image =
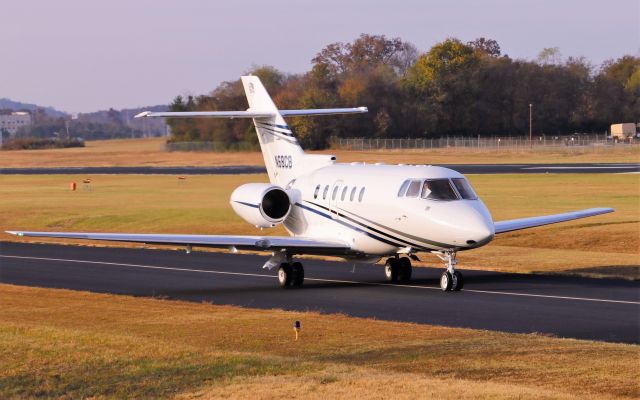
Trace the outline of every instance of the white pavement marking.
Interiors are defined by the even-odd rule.
[[[5,258],[23,259],[49,261],[103,265],[162,270],[192,272],[225,275],[259,277],[273,279],[274,275],[244,273],[183,268],[167,267],[147,265],[81,260],[50,258],[4,255],[0,255],[0,257]],[[640,302],[618,300],[576,297],[545,295],[523,293],[465,289],[464,292],[501,295],[510,296],[531,297],[553,299],[583,301],[613,303],[640,305]],[[369,286],[385,286],[405,288],[436,290],[442,290],[438,287],[420,286],[414,285],[368,282],[315,278],[311,278],[305,277],[305,280],[313,281],[334,283],[357,284]]]
[[[584,169],[633,169],[640,168],[637,166],[543,166],[541,167],[527,167],[521,169],[528,170],[553,169],[557,170],[570,169],[577,169],[575,170]]]

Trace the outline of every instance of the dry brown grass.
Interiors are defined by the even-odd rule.
[[[245,165],[263,165],[262,155],[257,152],[227,153],[165,152],[163,148],[164,138],[150,138],[148,139],[130,139],[86,142],[86,147],[80,148],[37,150],[7,151],[0,153],[0,167],[55,167],[78,166],[198,166]],[[340,162],[351,162],[355,161],[421,164],[520,163],[569,163],[592,162],[640,162],[640,146],[615,148],[595,148],[587,149],[571,148],[552,150],[524,150],[450,149],[391,151],[341,151],[327,150],[320,153],[335,154]]]
[[[640,346],[614,344],[403,323],[388,322],[313,313],[255,310],[224,306],[0,285],[0,379],[0,397],[116,397],[243,398],[330,398],[343,397],[366,398],[409,398],[422,397],[445,398],[639,398],[640,390],[638,383]],[[301,340],[295,342],[291,325],[295,319],[303,322]]]

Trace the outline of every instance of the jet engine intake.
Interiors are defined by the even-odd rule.
[[[257,227],[264,228],[274,227],[283,222],[287,217],[291,210],[291,200],[285,190],[276,185],[261,183],[249,183],[240,186],[234,190],[231,196],[230,203],[234,211],[247,222]]]

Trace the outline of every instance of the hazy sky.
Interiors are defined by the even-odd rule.
[[[534,59],[542,48],[558,46],[564,56],[584,56],[597,66],[604,60],[628,54],[638,55],[640,50],[640,0],[501,0],[401,1],[273,0],[269,1],[123,0],[0,0],[0,97],[52,106],[67,112],[87,112],[110,107],[119,108],[168,103],[179,93],[201,94],[209,92],[222,81],[234,79],[253,65],[272,65],[285,72],[304,72],[310,68],[310,59],[327,44],[338,41],[351,42],[362,33],[381,34],[411,42],[422,51],[450,36],[469,41],[481,36],[498,40],[503,53],[515,58]]]

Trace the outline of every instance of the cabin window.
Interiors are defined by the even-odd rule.
[[[350,196],[350,201],[353,201],[355,197],[356,189],[356,187],[354,186],[351,191]]]
[[[456,189],[462,198],[468,200],[477,200],[478,198],[475,192],[468,181],[464,178],[454,178],[450,180],[452,181]]]
[[[323,197],[322,195],[323,200],[326,199],[328,193],[329,187],[329,185],[326,185],[323,192]]]
[[[406,197],[416,197],[419,195],[421,187],[422,182],[418,180],[412,180],[408,186],[407,190],[406,191]]]
[[[339,187],[339,186],[335,185],[332,194],[332,200],[336,200]]]
[[[347,186],[345,186],[342,191],[341,197],[341,201],[344,201],[346,197],[347,190],[348,190]]]
[[[359,193],[358,200],[360,202],[362,202],[365,190],[365,189],[366,188],[362,187]]]
[[[409,180],[405,180],[402,184],[398,192],[397,198],[398,197],[402,197],[404,196],[411,181]]]
[[[431,180],[426,180],[423,185],[421,197],[427,199],[444,201],[457,200],[458,198],[449,180],[450,179],[435,179]]]
[[[317,199],[320,189],[321,186],[319,185],[317,185],[314,192],[314,199]]]

